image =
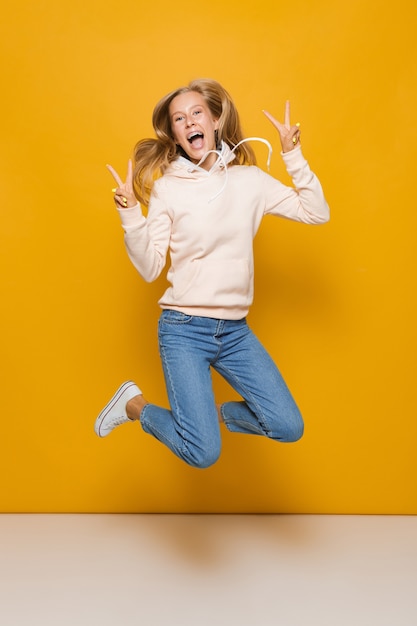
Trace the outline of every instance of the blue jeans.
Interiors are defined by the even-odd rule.
[[[239,393],[243,400],[223,403],[220,410],[225,424],[229,431],[250,434],[262,435],[281,442],[294,442],[303,435],[303,419],[277,367],[248,326],[246,320],[226,320],[187,315],[173,310],[163,310],[158,326],[160,352],[171,411],[149,403],[143,408],[140,419],[144,431],[151,434],[166,445],[179,457],[191,466],[205,468],[216,462],[220,455],[221,445],[220,430],[211,377],[211,366]]]

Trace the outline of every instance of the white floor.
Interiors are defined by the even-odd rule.
[[[0,520],[0,625],[5,626],[137,626],[192,626],[417,626],[417,517],[353,516],[164,515],[26,515],[2,514]]]

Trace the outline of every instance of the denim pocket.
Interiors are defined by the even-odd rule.
[[[179,311],[168,309],[162,311],[160,318],[160,324],[186,324],[192,321],[193,316],[183,313]]]

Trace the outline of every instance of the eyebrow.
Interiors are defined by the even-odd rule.
[[[176,115],[185,113],[185,111],[178,110],[178,111],[173,112],[171,115],[171,117],[174,117]],[[190,107],[190,109],[194,109],[199,107],[203,107],[205,105],[201,104],[195,104]]]

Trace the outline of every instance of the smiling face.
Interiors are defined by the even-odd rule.
[[[215,131],[218,127],[218,120],[214,118],[203,96],[200,93],[193,91],[177,95],[171,102],[169,108],[169,112],[171,127],[175,142],[183,149],[192,162],[198,163],[207,151],[216,149],[215,140]],[[212,166],[216,159],[216,154],[210,154],[202,164],[203,168],[208,169]]]

